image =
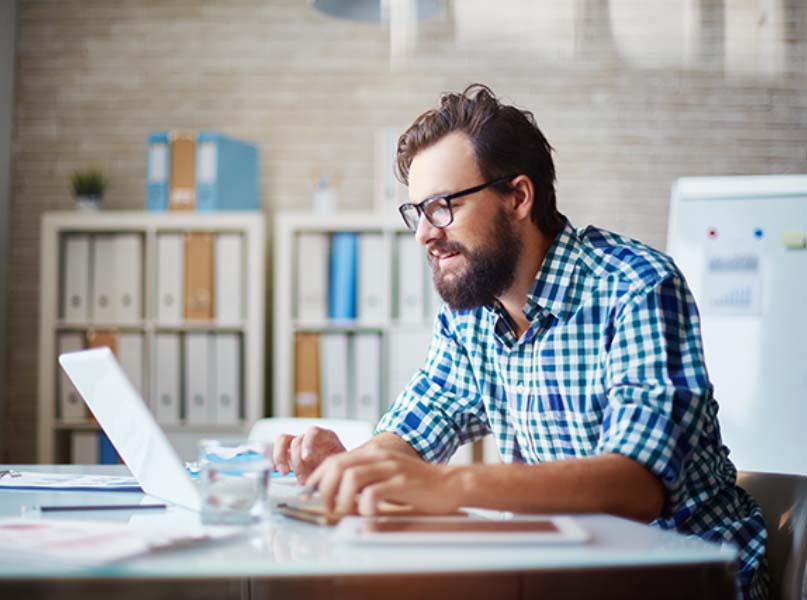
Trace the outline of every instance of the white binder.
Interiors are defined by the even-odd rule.
[[[388,320],[390,295],[388,271],[384,241],[382,234],[364,233],[358,237],[358,317],[361,322],[367,324],[383,324]]]
[[[118,323],[138,323],[142,315],[142,292],[143,272],[142,263],[143,259],[142,240],[141,236],[135,232],[115,235],[115,293],[113,301],[114,320]]]
[[[144,377],[144,358],[143,335],[139,333],[119,333],[117,340],[117,358],[124,372],[134,387],[141,396],[145,396],[143,387]]]
[[[213,354],[215,362],[214,391],[211,396],[213,406],[212,417],[218,424],[233,424],[239,422],[241,393],[240,339],[238,334],[217,334],[213,339],[215,348]]]
[[[185,414],[187,423],[210,423],[211,404],[209,396],[211,388],[210,381],[212,363],[210,359],[210,342],[208,333],[186,333],[184,339],[184,390]]]
[[[90,283],[90,254],[91,240],[89,235],[65,235],[64,244],[64,262],[62,266],[63,279],[62,298],[62,315],[65,322],[72,323],[82,323],[88,321],[89,315]]]
[[[238,324],[242,321],[243,291],[244,287],[243,274],[244,261],[243,256],[243,237],[239,234],[218,234],[215,243],[214,302],[215,318],[218,323],[231,325]]]
[[[115,293],[117,277],[116,272],[116,235],[101,234],[94,237],[92,247],[93,260],[92,265],[92,321],[103,323],[112,323],[116,322]]]
[[[376,130],[374,137],[374,205],[378,213],[395,218],[400,218],[397,212],[397,208],[400,204],[408,201],[407,188],[395,177],[395,165],[397,150],[398,137],[405,128],[387,127],[381,127]]]
[[[320,336],[320,368],[322,408],[322,414],[324,418],[348,418],[349,414],[348,403],[348,335],[344,333],[329,333]]]
[[[425,279],[426,257],[424,248],[410,235],[397,235],[398,253],[397,287],[398,293],[398,318],[401,323],[423,323],[425,316]]]
[[[71,463],[76,464],[98,464],[99,459],[98,444],[99,446],[98,433],[93,431],[71,431]]]
[[[431,276],[431,270],[427,264],[426,271],[428,282],[427,281],[429,316],[429,322],[433,322],[437,315],[443,303],[443,300],[435,286]]]
[[[358,333],[353,337],[352,374],[354,386],[355,418],[369,422],[374,425],[379,421],[381,413],[381,336],[376,333]]]
[[[299,319],[305,321],[321,322],[327,319],[328,293],[328,273],[330,237],[323,233],[299,233],[296,242],[297,276],[297,315]]]
[[[180,422],[180,406],[179,402],[180,386],[180,346],[178,334],[157,334],[155,340],[154,366],[152,371],[155,375],[154,392],[152,399],[152,408],[158,422],[166,424],[174,424]]]
[[[397,330],[390,333],[389,340],[389,365],[387,386],[388,396],[388,403],[393,402],[403,390],[417,370],[424,368],[428,353],[432,332],[430,327],[422,327],[403,330]]]
[[[56,364],[60,374],[59,379],[59,396],[60,416],[63,421],[83,421],[87,419],[88,415],[83,400],[64,371]],[[62,333],[59,337],[59,354],[82,350],[84,346],[82,333]]]
[[[160,234],[157,239],[157,298],[156,305],[157,321],[162,324],[178,324],[182,322],[183,310],[184,264],[184,255],[183,236],[179,234]]]

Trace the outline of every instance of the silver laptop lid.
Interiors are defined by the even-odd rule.
[[[109,348],[105,347],[59,355],[59,362],[82,397],[108,438],[145,492],[156,497],[193,510],[199,510],[201,505],[200,495],[177,454],[140,396],[129,381]]]

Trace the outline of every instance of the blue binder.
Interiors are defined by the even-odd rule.
[[[169,133],[165,131],[155,131],[148,135],[146,164],[147,168],[146,179],[146,211],[164,211],[168,209],[169,199],[170,155],[170,148]]]
[[[196,154],[196,207],[198,211],[244,210],[259,210],[258,187],[258,151],[255,145],[211,131],[202,131],[197,135]]]
[[[118,454],[108,437],[103,431],[100,431],[98,435],[98,454],[99,464],[118,464],[121,462]]]
[[[328,304],[328,318],[333,319],[355,319],[357,315],[357,268],[358,234],[350,232],[341,232],[333,234],[331,242],[329,273]]]

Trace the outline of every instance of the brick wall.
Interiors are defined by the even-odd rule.
[[[6,461],[35,461],[39,219],[44,210],[72,208],[68,177],[75,168],[98,165],[107,173],[111,183],[104,201],[109,209],[138,209],[143,206],[144,140],[149,130],[168,127],[211,128],[258,141],[261,152],[261,193],[266,211],[309,207],[315,177],[324,173],[341,179],[340,202],[346,209],[372,206],[373,131],[380,126],[405,124],[436,101],[439,93],[477,81],[488,83],[501,96],[532,111],[556,151],[560,208],[577,224],[597,223],[664,248],[670,185],[680,175],[807,173],[807,16],[800,0],[590,0],[574,2],[503,0],[455,0],[444,14],[421,26],[413,53],[390,67],[388,33],[382,26],[336,20],[318,13],[302,0],[172,1],[42,1],[20,2],[9,279],[9,401],[5,417]]]

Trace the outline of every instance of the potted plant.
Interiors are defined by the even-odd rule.
[[[96,169],[76,170],[71,177],[71,182],[76,202],[76,207],[80,210],[99,210],[101,201],[106,182],[100,170]]]

